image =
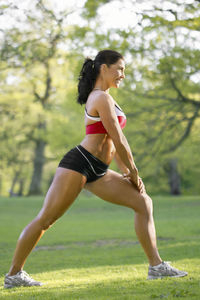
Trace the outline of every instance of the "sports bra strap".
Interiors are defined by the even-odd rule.
[[[102,120],[100,118],[99,116],[92,116],[87,113],[87,109],[85,107],[85,114],[87,118],[93,120],[97,122]],[[126,117],[124,113],[120,108],[119,106],[115,104],[115,109],[117,117],[118,116],[123,116],[125,119]]]
[[[85,109],[85,114],[89,120],[90,119],[96,121],[100,121],[100,117],[98,116],[92,116],[88,114],[86,108]]]

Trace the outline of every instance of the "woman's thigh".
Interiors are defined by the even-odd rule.
[[[101,178],[96,181],[89,183],[85,184],[85,189],[90,191],[102,199],[111,202],[115,204],[126,206],[132,208],[137,212],[143,212],[147,209],[151,207],[151,198],[145,193],[141,194],[133,185],[129,180],[125,178],[120,174],[112,170],[108,170],[106,174]]]
[[[69,207],[74,201],[84,186],[86,182],[86,177],[80,173],[75,171],[59,167],[56,171],[53,181],[48,191],[44,201],[44,204],[38,216],[39,217],[45,219],[50,219],[53,221],[59,218]]]

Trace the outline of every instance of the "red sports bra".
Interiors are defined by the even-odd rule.
[[[100,119],[100,117],[98,117],[92,116],[88,114],[86,108],[85,109],[85,113],[86,117],[97,122],[94,123],[86,126],[86,134],[103,134],[107,133],[106,129],[104,128],[103,124]],[[123,111],[115,104],[115,110],[120,126],[123,129],[125,127],[126,123],[126,117]]]

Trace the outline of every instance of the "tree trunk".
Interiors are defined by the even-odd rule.
[[[40,139],[42,140],[37,140],[35,150],[35,155],[33,167],[33,173],[31,182],[29,190],[28,195],[39,195],[42,193],[41,190],[41,183],[43,168],[45,161],[44,153],[46,144],[44,140]]]
[[[2,189],[2,178],[0,174],[0,195],[1,197]]]
[[[180,186],[181,182],[179,172],[178,174],[177,163],[177,159],[175,158],[169,160],[164,167],[164,168],[168,175],[168,180],[170,188],[170,191],[171,195],[179,195],[181,194],[181,190]]]
[[[24,179],[20,179],[19,181],[19,185],[18,196],[22,196],[23,195],[24,185]]]
[[[14,189],[16,184],[18,180],[19,173],[20,172],[16,171],[13,178],[10,190],[9,189],[9,193],[10,197],[14,196],[18,195],[14,193]]]

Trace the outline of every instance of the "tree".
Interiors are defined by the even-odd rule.
[[[20,143],[16,140],[19,131],[23,140],[23,146],[28,145],[32,149],[28,159],[29,163],[33,160],[33,173],[29,189],[28,194],[41,194],[41,182],[42,174],[45,162],[49,160],[45,156],[45,151],[46,147],[49,143],[48,138],[50,135],[49,128],[51,119],[55,119],[53,110],[59,101],[56,97],[56,81],[54,78],[57,68],[59,71],[60,65],[57,61],[64,61],[60,63],[66,66],[65,57],[69,54],[69,50],[64,52],[60,48],[61,43],[67,38],[66,19],[69,12],[64,12],[56,14],[45,6],[43,1],[37,1],[35,10],[25,10],[26,23],[25,29],[17,28],[8,31],[4,29],[4,41],[1,48],[2,68],[4,71],[5,80],[2,89],[4,89],[5,99],[1,104],[7,108],[10,119],[9,125],[13,132],[12,139],[18,148]],[[8,142],[11,138],[10,132],[9,137],[5,135],[6,127],[2,126],[3,130],[3,134],[2,139],[5,145],[4,161],[10,164],[12,162],[12,169],[17,169],[13,174],[13,182],[11,186],[11,194],[17,182],[21,182],[20,174],[22,173],[21,167],[25,162],[23,158],[24,150],[21,154],[21,160],[17,159],[18,152],[14,156],[11,148],[9,152],[12,157],[12,160],[8,158]],[[21,97],[21,101],[23,110],[18,113],[24,116],[24,122],[17,117],[16,112],[19,102],[15,102],[17,97]],[[7,79],[14,77],[14,81],[18,95],[8,88]],[[13,118],[18,121],[18,131],[16,132]],[[6,103],[10,98],[12,94],[15,103]],[[62,79],[67,94],[72,88],[66,89],[66,83]],[[8,9],[18,9],[18,7],[12,6]],[[68,119],[74,114],[69,112]],[[75,60],[71,54],[71,63]],[[4,109],[3,115],[6,119],[6,113]],[[66,73],[66,79],[69,71],[65,69]],[[63,127],[66,123],[67,119],[63,123]],[[50,159],[56,159],[55,155]],[[13,105],[15,108],[13,112]]]
[[[125,105],[129,120],[134,125],[125,130],[133,150],[139,149],[135,155],[142,168],[151,164],[152,157],[158,161],[162,161],[162,172],[167,170],[166,163],[177,161],[177,166],[182,163],[176,152],[183,144],[189,138],[195,133],[200,114],[199,110],[200,106],[199,69],[200,54],[198,49],[200,21],[200,7],[197,1],[187,4],[182,1],[180,10],[180,4],[173,1],[147,1],[142,2],[138,1],[134,2],[131,10],[129,2],[125,0],[121,6],[129,4],[129,8],[137,21],[136,26],[123,29],[108,29],[105,36],[100,32],[101,24],[97,24],[95,39],[97,45],[108,45],[120,51],[127,57],[128,65],[126,72],[127,79],[123,90],[119,90],[118,96]],[[89,20],[88,23],[99,18],[98,11],[104,4],[110,2],[113,16],[115,11],[111,1],[98,1],[94,8],[91,0],[87,0],[85,6],[85,14]],[[180,190],[179,179],[174,190]],[[157,167],[153,166],[154,173],[158,177]],[[167,172],[167,176],[172,173]],[[170,182],[174,181],[171,177]]]
[[[113,2],[104,0],[98,1],[87,0],[82,11],[83,25],[67,26],[67,11],[58,13],[51,9],[48,2],[36,1],[36,8],[26,12],[25,29],[17,28],[8,31],[4,30],[4,41],[1,51],[2,89],[5,99],[0,101],[9,113],[2,113],[3,117],[0,121],[2,128],[2,140],[7,158],[13,157],[13,162],[10,166],[10,176],[15,182],[15,172],[20,171],[26,181],[30,183],[32,164],[32,159],[34,163],[32,182],[33,190],[39,194],[43,166],[48,169],[47,175],[51,173],[49,165],[59,158],[65,149],[71,146],[83,136],[83,123],[79,116],[83,109],[75,105],[76,89],[76,81],[83,56],[96,53],[99,49],[110,48],[118,50],[124,55],[127,63],[126,72],[126,78],[123,89],[113,90],[112,94],[126,110],[128,121],[125,133],[130,143],[137,163],[147,186],[151,184],[151,189],[156,193],[170,191],[169,178],[169,162],[176,161],[176,182],[181,182],[181,187],[177,184],[173,190],[185,191],[191,181],[191,186],[195,186],[195,192],[199,189],[196,183],[188,177],[188,170],[192,166],[188,162],[195,148],[189,144],[195,140],[196,145],[200,144],[198,139],[199,123],[199,55],[198,46],[199,16],[200,10],[198,1],[188,4],[182,1],[181,6],[173,1],[138,1],[132,2],[125,0],[121,1],[120,6],[132,11],[134,23],[125,28],[117,28],[111,27],[105,30],[99,12],[105,6],[110,6],[110,12],[115,15],[115,7],[111,6]],[[12,138],[7,138],[5,132],[6,128],[10,129],[11,137],[17,137],[13,143],[16,149],[20,149],[20,154],[16,151],[18,159],[12,156]],[[14,79],[15,91],[11,91],[7,81]],[[23,163],[25,156],[27,163],[25,172],[19,168]],[[23,108],[23,112],[16,111],[20,104]],[[18,8],[11,5],[11,8],[4,8],[5,11]],[[200,165],[200,159],[196,156],[196,165]],[[18,99],[16,104],[9,99]],[[5,123],[9,119],[9,126]],[[191,176],[195,175],[190,171]]]

